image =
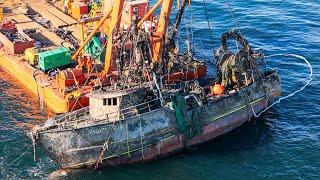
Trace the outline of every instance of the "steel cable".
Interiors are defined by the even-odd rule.
[[[214,54],[215,52],[213,36],[212,32],[209,18],[207,5],[205,0],[203,0],[203,4],[205,9],[206,19],[207,17],[207,22],[209,30],[211,40],[211,44],[213,52]]]

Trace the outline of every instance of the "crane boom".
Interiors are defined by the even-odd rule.
[[[167,35],[170,18],[172,8],[173,4],[173,0],[163,0],[162,7],[160,15],[158,27],[156,31],[156,36],[160,37],[160,40],[156,41],[155,42],[153,46],[153,60],[157,62],[158,61],[161,59],[163,50],[163,46],[165,39]]]
[[[109,73],[111,63],[113,56],[112,52],[113,48],[113,33],[114,29],[119,29],[121,21],[122,13],[124,2],[126,0],[115,0],[114,3],[111,15],[111,19],[109,24],[110,30],[109,34],[108,35],[107,47],[105,57],[104,73]]]
[[[103,18],[101,18],[99,22],[95,28],[86,39],[81,45],[74,55],[72,56],[72,60],[76,60],[79,55],[83,49],[84,49],[86,45],[96,33],[108,18],[109,18],[112,11],[111,8],[105,15]]]

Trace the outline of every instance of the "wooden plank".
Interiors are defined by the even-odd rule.
[[[81,41],[82,34],[81,29],[81,25],[77,24],[78,25],[74,25],[67,28],[72,32],[73,36],[79,40],[80,43]]]
[[[49,6],[52,7],[47,10],[54,15],[59,18],[66,23],[70,25],[76,24],[80,23],[78,21],[67,15],[63,12],[51,5]]]
[[[17,24],[22,23],[33,22],[30,18],[26,16],[16,15],[11,15],[13,16],[8,16],[9,18],[10,19]]]
[[[66,24],[71,25],[76,24],[79,22],[66,14],[55,7],[47,2],[46,0],[29,0],[27,1],[33,4],[40,4],[42,9],[44,9],[48,12],[54,17],[59,19]]]
[[[60,20],[60,19],[53,15],[48,11],[46,10],[50,7],[46,7],[41,4],[41,2],[37,1],[28,0],[28,1],[23,2],[32,8],[32,9],[41,14],[41,16],[45,19],[50,20],[54,27],[57,28],[61,26],[65,26],[68,25],[64,22]]]
[[[55,28],[68,26],[70,27],[67,27],[78,40],[81,40],[81,27],[76,20],[65,14],[61,11],[52,5],[48,3],[44,0],[26,0],[25,3],[29,4],[31,8],[32,8],[40,13],[45,19],[50,20],[53,25]]]

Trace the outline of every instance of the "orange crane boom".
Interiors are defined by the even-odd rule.
[[[162,56],[162,53],[163,45],[165,41],[167,35],[171,12],[173,4],[173,0],[158,0],[154,7],[150,9],[148,13],[142,18],[138,24],[138,27],[141,27],[144,21],[148,19],[162,3],[161,13],[160,14],[159,23],[155,34],[152,40],[153,44],[153,50],[152,48],[153,56],[153,61],[156,62],[160,60]]]
[[[110,16],[112,12],[112,9],[111,9],[103,16],[105,17],[101,18],[99,22],[95,28],[86,39],[81,45],[74,55],[72,56],[72,60],[76,60],[77,58],[85,47],[86,45],[92,38],[104,23]]]
[[[173,3],[173,0],[164,0],[162,4],[162,7],[160,15],[158,27],[156,31],[156,36],[160,37],[160,41],[157,41],[153,46],[153,57],[154,61],[158,61],[160,60],[162,56],[163,46],[165,40],[168,32],[168,27],[170,19],[171,12]]]
[[[110,30],[110,31],[107,38],[108,38],[106,53],[105,58],[104,72],[108,75],[109,71],[112,59],[113,53],[112,55],[113,45],[113,33],[114,29],[119,29],[121,21],[122,13],[124,2],[124,0],[115,0],[114,2],[113,9],[111,15],[111,19],[109,24]]]

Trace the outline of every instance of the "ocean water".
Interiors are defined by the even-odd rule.
[[[262,48],[266,55],[278,53],[293,53],[301,55],[307,58],[313,67],[314,72],[313,81],[304,91],[289,99],[283,101],[272,108],[259,118],[238,128],[231,132],[207,143],[175,155],[160,159],[149,163],[115,168],[109,168],[99,171],[91,171],[77,178],[82,179],[109,179],[113,178],[122,179],[320,179],[320,77],[320,0],[303,1],[299,0],[254,0],[242,1],[230,0],[231,6],[242,34],[248,39],[252,46]],[[26,128],[31,124],[43,121],[45,117],[41,116],[37,99],[26,91],[4,72],[0,69],[0,179],[12,178],[32,179],[45,178],[58,167],[40,150],[37,150],[37,162],[33,162],[32,144],[26,135]],[[192,0],[192,6],[187,9],[182,32],[189,26],[189,32],[193,32],[193,44],[195,48],[197,57],[212,61],[212,46],[209,30],[207,24],[204,5],[202,0]],[[282,79],[282,88],[284,96],[303,86],[309,74],[308,68],[302,61],[291,58],[279,58],[266,59],[268,67],[278,69]],[[230,14],[226,1],[220,1],[206,0],[207,9],[212,31],[214,48],[219,47],[220,34],[236,26]],[[180,44],[183,44],[185,33],[181,33]]]

